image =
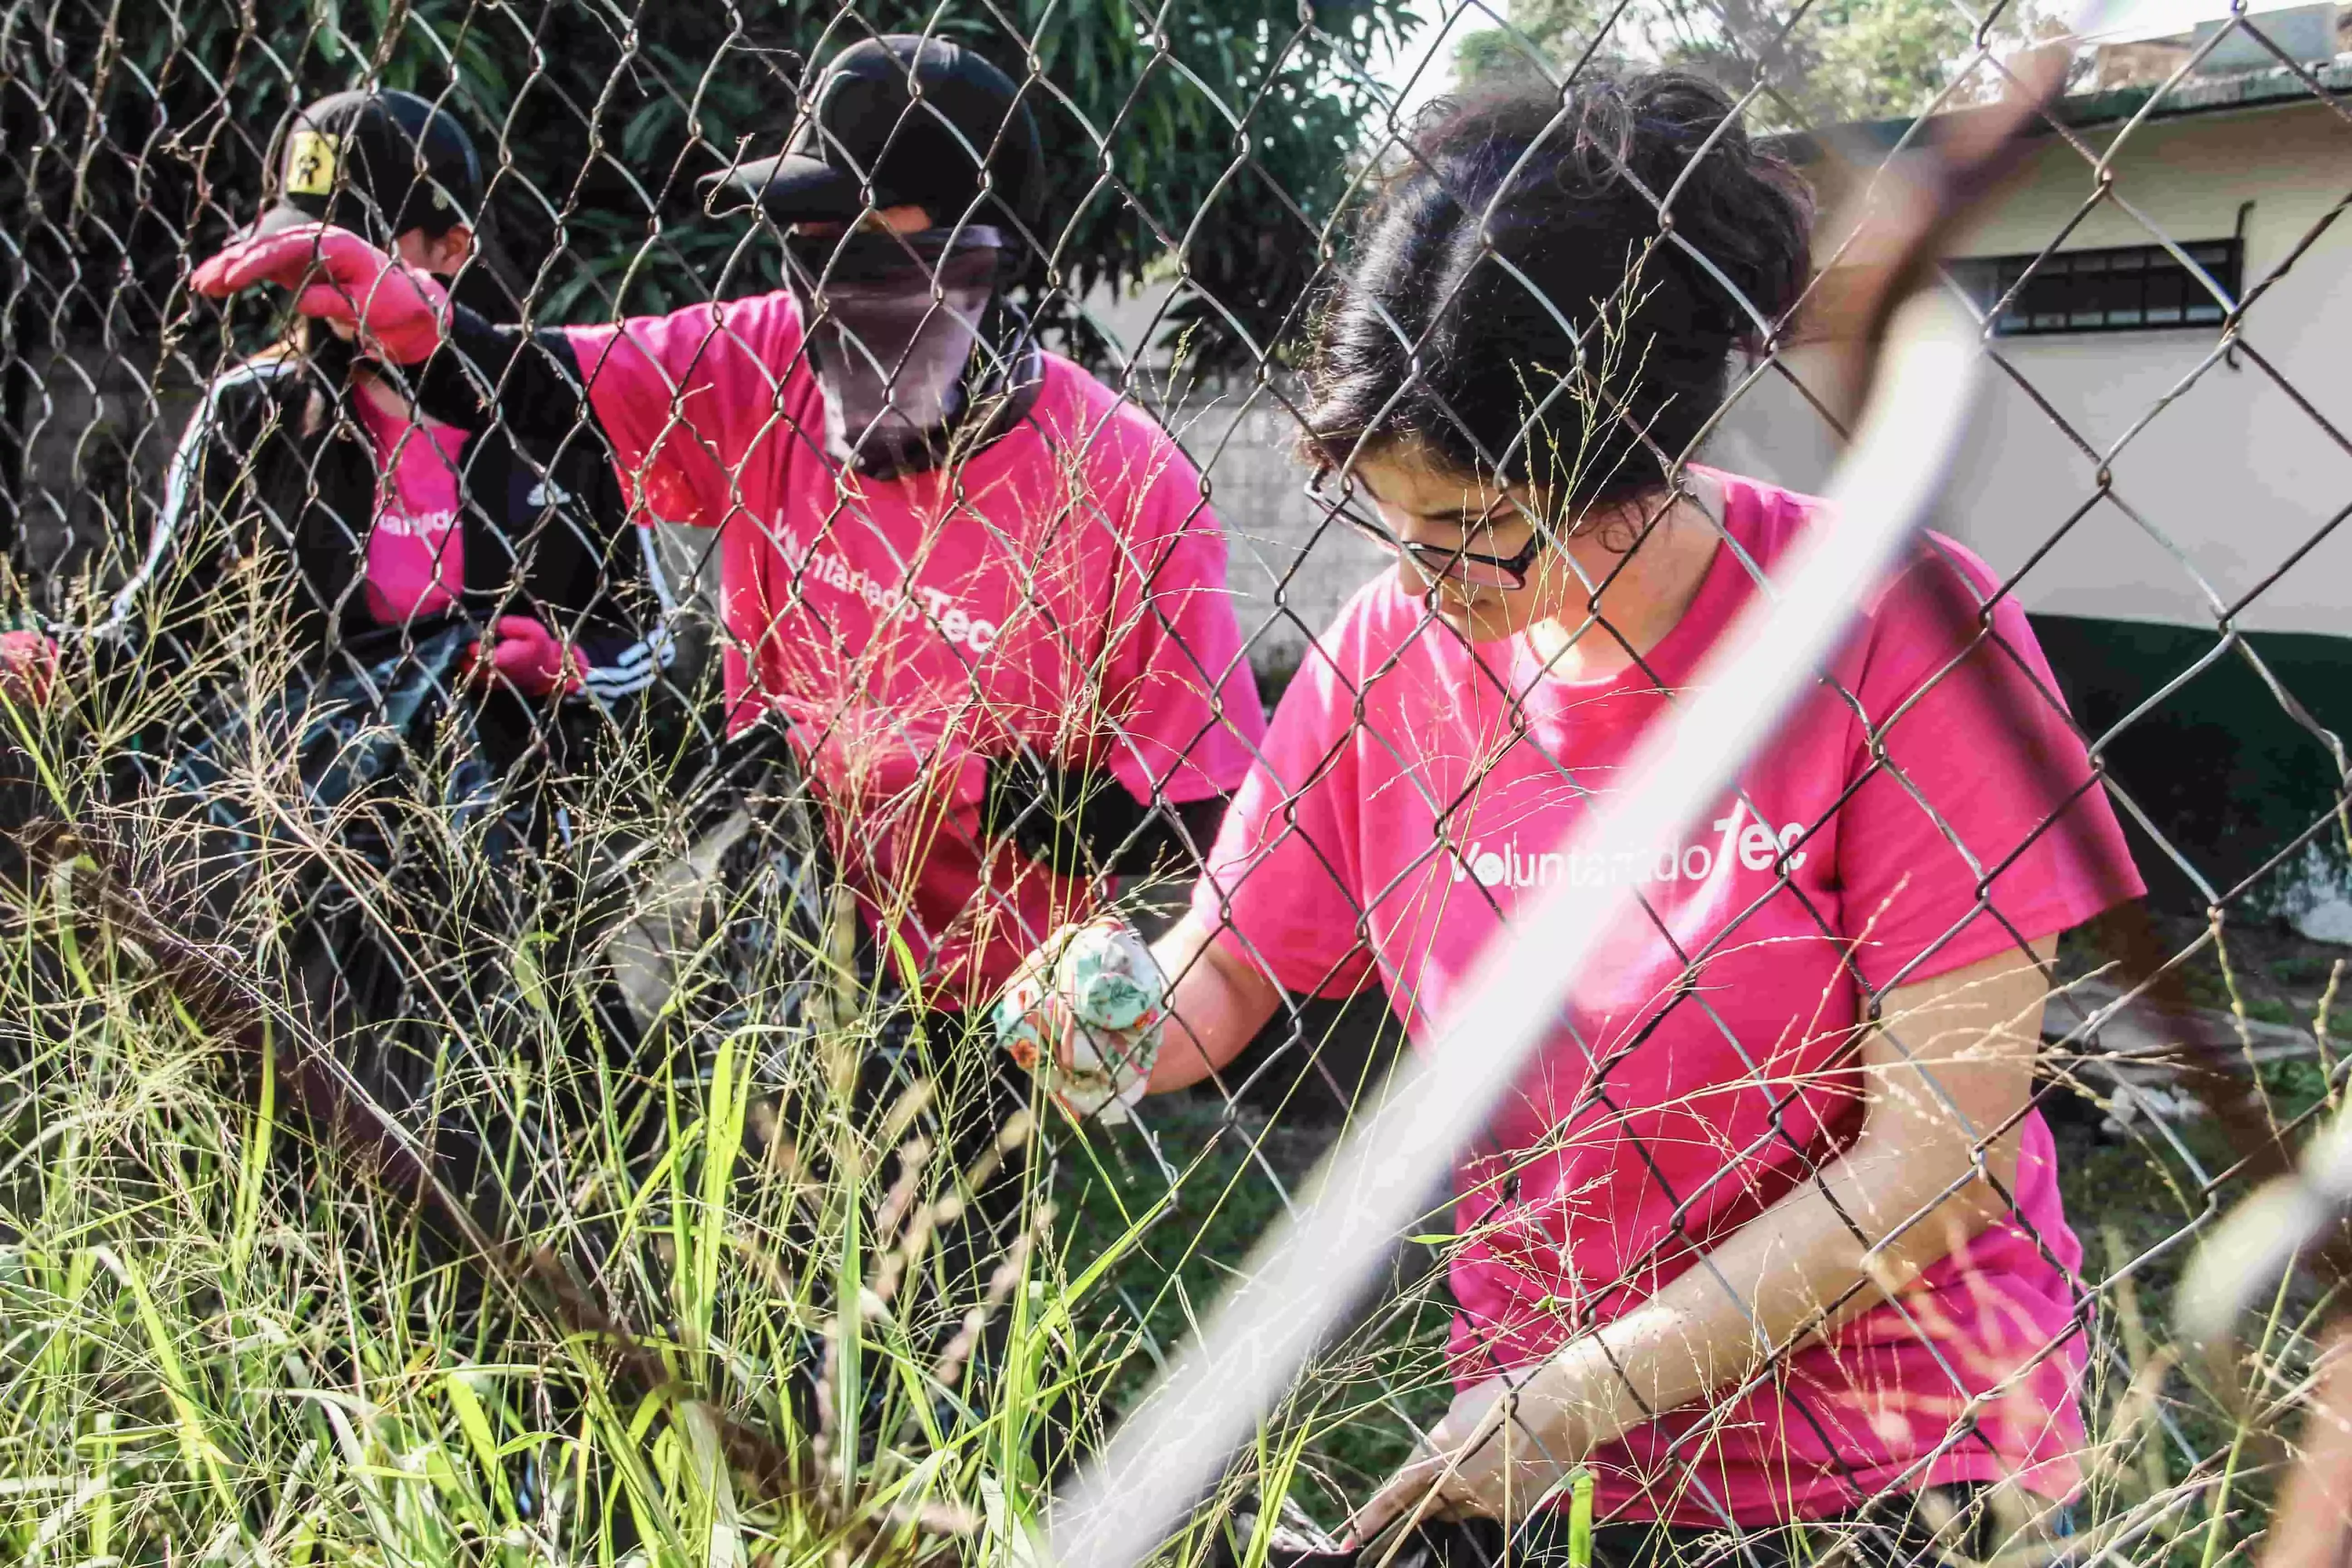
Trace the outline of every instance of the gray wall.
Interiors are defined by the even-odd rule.
[[[1262,677],[1283,682],[1297,668],[1310,640],[1325,629],[1355,589],[1387,567],[1387,555],[1343,522],[1328,520],[1303,489],[1307,471],[1289,452],[1297,421],[1270,390],[1245,388],[1229,393],[1195,395],[1167,412],[1167,422],[1203,472],[1211,498],[1230,541],[1229,584],[1254,666]]]
[[[153,343],[110,343],[91,338],[27,353],[31,395],[9,412],[23,432],[26,446],[15,563],[39,611],[70,616],[73,597],[86,586],[101,595],[109,591],[146,541],[165,465],[196,402],[177,374],[158,375]]]

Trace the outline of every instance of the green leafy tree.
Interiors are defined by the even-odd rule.
[[[482,139],[492,174],[491,263],[511,307],[527,294],[541,320],[652,310],[773,279],[774,257],[741,241],[749,225],[708,214],[695,181],[735,157],[780,148],[814,65],[869,31],[932,29],[967,43],[1024,79],[1048,150],[1051,216],[1033,279],[1040,303],[1070,324],[1072,298],[1171,268],[1196,286],[1197,353],[1242,363],[1280,332],[1320,263],[1320,231],[1343,190],[1370,94],[1332,69],[1339,54],[1366,55],[1412,24],[1409,0],[1222,0],[1160,9],[1126,0],[1018,0],[931,8],[905,0],[866,0],[851,13],[809,0],[0,0],[0,227],[16,236],[6,309],[21,331],[64,316],[152,333],[177,309],[179,276],[251,214],[272,129],[291,104],[372,79],[438,98],[460,110]]]
[[[1507,28],[1483,29],[1461,40],[1456,52],[1456,76],[1465,82],[1565,68],[1589,55],[1600,61],[1657,63],[1700,70],[1738,91],[1762,79],[1768,90],[1756,108],[1760,122],[1782,128],[1922,113],[1951,82],[1974,49],[1977,26],[1948,0],[1818,0],[1799,16],[1793,5],[1768,8],[1748,0],[1636,0],[1623,11],[1604,0],[1512,0]],[[1994,46],[2020,46],[2047,31],[2035,12],[2014,5],[1994,19],[1989,32]],[[1964,84],[1958,97],[1979,98],[1991,84],[1981,78]]]

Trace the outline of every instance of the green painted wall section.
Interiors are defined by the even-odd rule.
[[[2250,877],[2341,801],[2345,784],[2327,746],[2289,714],[2241,649],[2232,648],[2105,745],[2109,773],[2204,876],[2223,892]],[[2077,721],[2095,739],[2105,734],[2218,646],[2218,633],[2179,626],[2036,615],[2032,621]],[[2352,637],[2253,632],[2244,641],[2313,720],[2340,737],[2352,738]],[[2134,825],[2134,849],[2155,900],[2168,908],[2202,908],[2193,883]],[[2251,890],[2251,907],[2264,913],[2291,895],[2293,876],[2273,873]],[[2345,861],[2339,834],[2332,851],[2338,867]]]

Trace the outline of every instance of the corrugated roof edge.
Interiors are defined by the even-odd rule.
[[[2283,66],[2264,70],[2209,79],[2192,78],[2169,90],[2150,118],[2166,119],[2223,111],[2280,108],[2314,100],[2309,85]],[[1879,121],[1846,122],[1810,132],[1787,132],[1762,139],[1795,163],[1807,164],[1822,156],[1825,142],[1859,162],[1892,150],[1917,122],[1914,117]],[[2125,121],[2140,112],[2159,89],[2157,86],[2135,86],[2065,98],[2054,106],[2059,119],[2069,128],[2085,128]],[[2352,53],[2305,68],[2330,95],[2352,95]],[[1964,122],[1967,116],[1988,110],[1970,109],[1929,118],[1928,136]]]

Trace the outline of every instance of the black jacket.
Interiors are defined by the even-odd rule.
[[[300,652],[328,658],[347,640],[379,630],[361,592],[379,483],[374,451],[353,407],[350,354],[338,344],[320,353],[254,358],[213,381],[168,471],[165,498],[141,567],[114,602],[110,624],[125,635],[151,627],[193,658],[206,637],[212,591],[232,563],[257,554],[288,570]],[[484,626],[501,615],[532,615],[583,650],[591,668],[582,700],[620,700],[647,689],[671,659],[667,595],[641,530],[630,524],[602,437],[586,422],[536,439],[493,422],[473,431],[461,458],[464,593],[457,614]]]

